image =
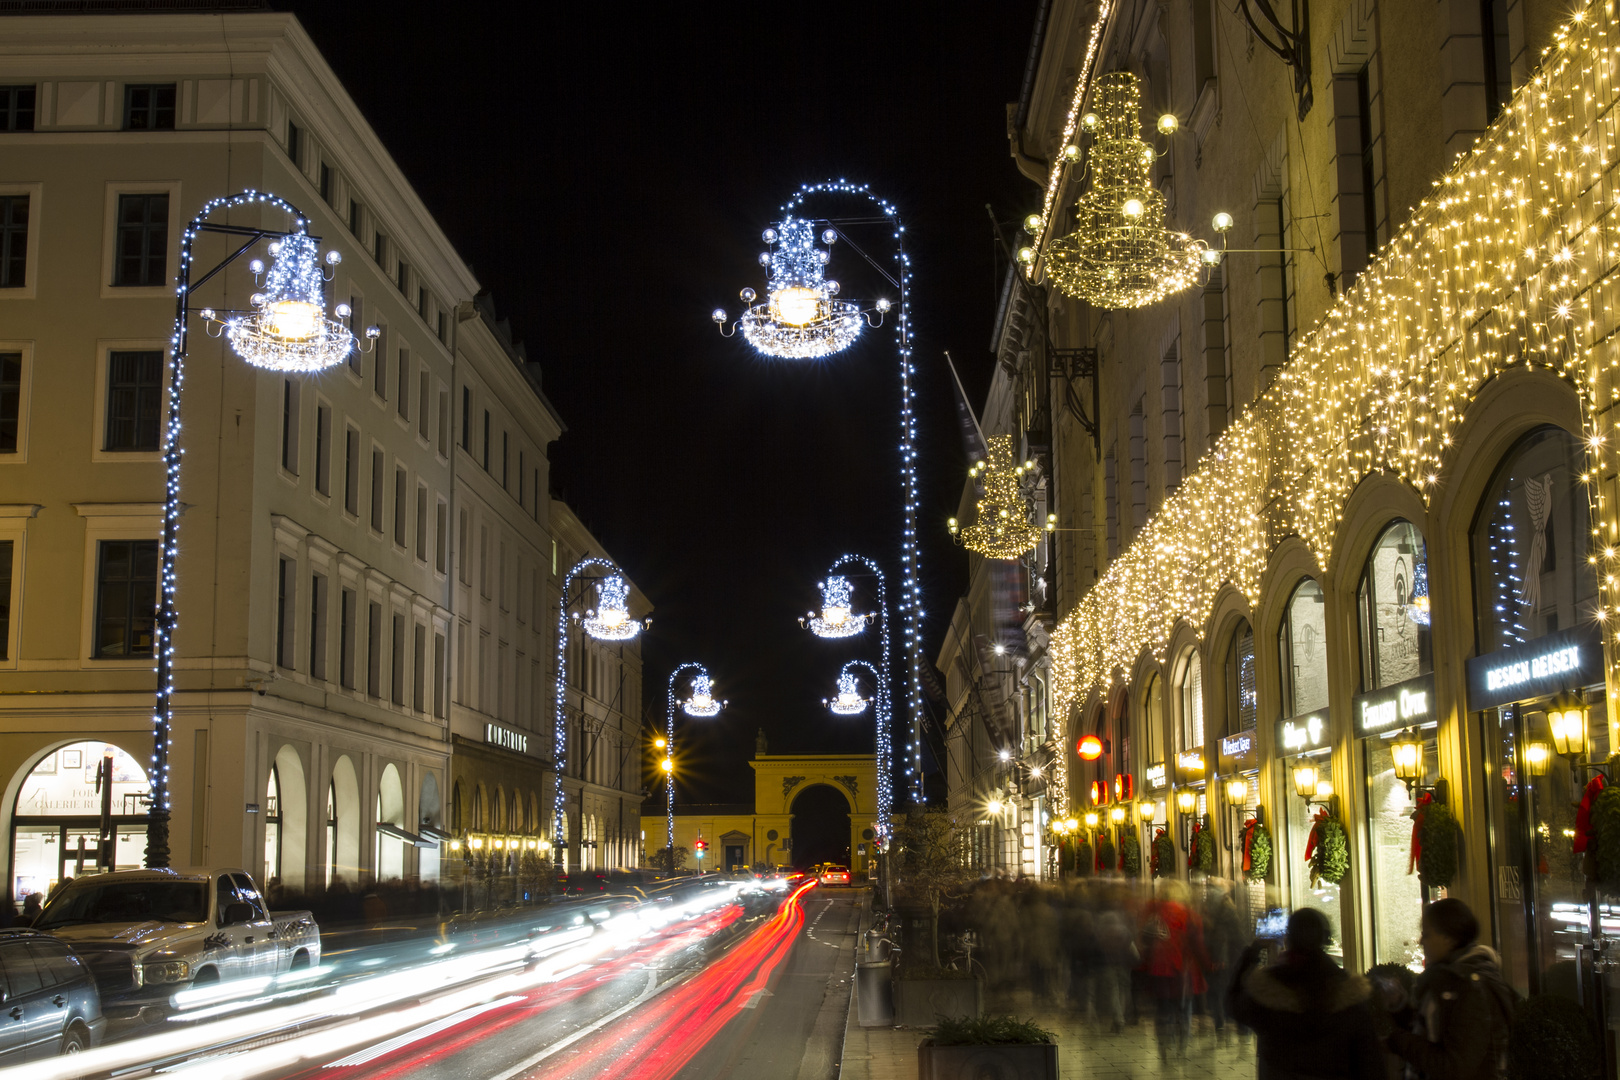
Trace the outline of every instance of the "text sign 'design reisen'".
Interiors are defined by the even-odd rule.
[[[1601,638],[1595,623],[1546,635],[1519,646],[1467,660],[1466,670],[1469,711],[1479,711],[1496,706],[1542,697],[1604,681]]]
[[[1276,727],[1275,750],[1281,754],[1298,754],[1328,746],[1331,736],[1327,712],[1319,712],[1277,721]]]
[[[486,723],[485,740],[487,744],[498,746],[520,753],[526,754],[528,750],[528,735],[492,723]]]
[[[1355,697],[1352,704],[1356,736],[1363,737],[1382,734],[1393,730],[1424,725],[1437,719],[1434,689],[1434,677],[1432,673]]]

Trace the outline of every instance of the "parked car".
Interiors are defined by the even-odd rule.
[[[819,880],[822,885],[850,885],[851,877],[848,867],[836,864],[829,863],[824,865],[819,876]]]
[[[64,943],[32,929],[0,929],[0,1068],[86,1050],[100,1043],[106,1025],[94,976],[89,966]]]
[[[131,870],[78,878],[51,897],[33,926],[69,944],[92,969],[103,998],[166,998],[170,990],[239,977],[271,975],[317,964],[320,959],[319,929],[309,911],[270,912],[250,874],[237,868],[191,870]]]

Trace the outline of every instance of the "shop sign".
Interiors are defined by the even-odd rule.
[[[1431,673],[1354,698],[1352,704],[1356,736],[1363,737],[1380,734],[1408,727],[1420,726],[1436,720],[1434,677]]]
[[[1147,766],[1143,773],[1146,785],[1149,790],[1160,790],[1167,786],[1166,766],[1162,763]]]
[[[1601,639],[1597,625],[1591,624],[1546,635],[1523,645],[1467,660],[1468,710],[1475,711],[1546,696],[1604,681]]]
[[[1331,737],[1327,713],[1315,713],[1277,721],[1275,741],[1277,752],[1284,755],[1299,754],[1327,746]]]
[[[1206,769],[1205,759],[1202,753],[1195,751],[1183,751],[1176,754],[1176,765],[1178,780],[1182,782],[1195,781],[1204,778]]]
[[[486,744],[494,745],[523,754],[527,753],[528,735],[493,723],[485,723],[485,740]]]
[[[1219,741],[1218,756],[1218,773],[1225,774],[1254,768],[1256,749],[1254,731],[1245,731],[1224,737]]]

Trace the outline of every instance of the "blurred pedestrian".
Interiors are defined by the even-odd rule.
[[[1105,899],[1094,919],[1097,959],[1093,980],[1097,1014],[1100,1022],[1107,1013],[1110,1032],[1116,1034],[1123,1030],[1127,1009],[1131,1002],[1131,972],[1141,960],[1134,925],[1119,890],[1114,890]]]
[[[1230,894],[1223,883],[1212,881],[1207,889],[1203,913],[1204,935],[1209,960],[1208,989],[1204,996],[1204,1008],[1213,1025],[1217,1041],[1224,1042],[1226,1035],[1226,995],[1246,941],[1246,932]]]
[[[1252,944],[1242,953],[1226,1004],[1232,1018],[1256,1031],[1257,1080],[1384,1080],[1384,1052],[1377,1039],[1371,1007],[1372,987],[1365,977],[1348,975],[1324,952],[1332,937],[1326,917],[1313,908],[1301,908],[1289,918],[1282,956],[1277,964],[1259,967],[1260,947]]]
[[[1178,1056],[1185,1057],[1190,1024],[1192,998],[1208,989],[1204,974],[1208,964],[1203,938],[1201,918],[1191,907],[1189,887],[1179,879],[1160,882],[1160,895],[1144,910],[1142,936],[1143,968],[1156,1003],[1155,1027],[1161,1061],[1167,1060],[1173,1046]]]
[[[1517,1003],[1517,993],[1503,980],[1496,952],[1477,941],[1480,927],[1477,918],[1463,901],[1448,897],[1424,908],[1419,941],[1425,956],[1425,968],[1411,988],[1415,1005],[1410,1018],[1412,1030],[1395,1032],[1386,1037],[1385,1045],[1429,1080],[1495,1080],[1504,1068],[1510,1023]]]
[[[16,921],[16,925],[23,926],[32,926],[42,910],[44,898],[43,893],[33,892],[26,896],[22,912]]]

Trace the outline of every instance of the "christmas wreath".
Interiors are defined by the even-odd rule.
[[[1257,817],[1246,820],[1243,828],[1242,847],[1242,870],[1248,881],[1255,882],[1263,880],[1266,876],[1272,856],[1272,841],[1268,830]]]
[[[1215,849],[1214,838],[1208,815],[1205,815],[1203,819],[1194,823],[1189,861],[1191,867],[1207,875],[1213,873],[1215,868]]]
[[[1133,831],[1127,833],[1121,838],[1119,864],[1122,872],[1129,877],[1139,877],[1142,869],[1142,853],[1139,841]]]
[[[1597,881],[1606,891],[1620,890],[1620,784],[1605,784],[1591,801],[1590,828],[1592,840],[1588,845],[1589,850],[1595,848]]]
[[[1447,887],[1454,880],[1458,867],[1458,824],[1447,804],[1431,802],[1426,806],[1421,803],[1414,814],[1414,838],[1413,853],[1422,883],[1428,887]]]
[[[1173,876],[1177,870],[1175,846],[1164,828],[1160,828],[1156,832],[1152,842],[1151,869],[1153,876]]]
[[[1082,876],[1090,876],[1093,872],[1093,849],[1089,841],[1082,840],[1078,847],[1076,859],[1076,872]]]
[[[1326,807],[1322,807],[1315,817],[1306,848],[1305,857],[1311,866],[1311,877],[1313,887],[1319,880],[1331,884],[1338,884],[1346,874],[1349,864],[1348,841],[1343,824],[1331,815]]]
[[[1118,862],[1116,850],[1113,840],[1105,833],[1099,840],[1097,847],[1097,860],[1096,864],[1099,871],[1111,871],[1116,869]]]

